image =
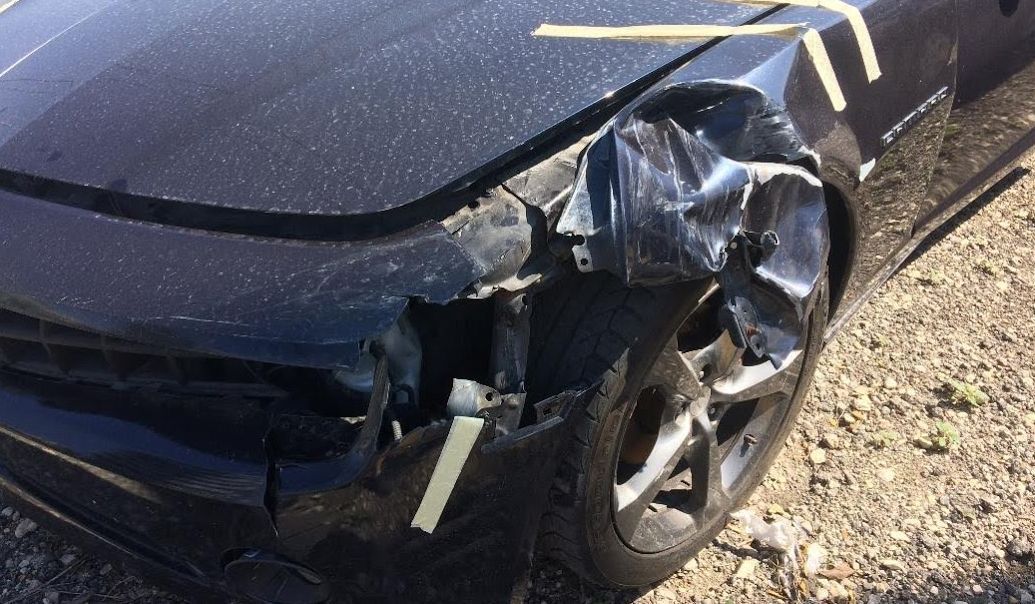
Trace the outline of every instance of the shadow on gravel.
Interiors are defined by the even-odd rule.
[[[939,594],[913,594],[907,593],[885,594],[878,602],[909,602],[919,604],[937,604],[966,602],[968,604],[1028,604],[1033,601],[1028,597],[1035,595],[1035,569],[1030,561],[1024,568],[1013,572],[996,572],[968,577],[964,576],[939,576],[934,572],[925,583],[928,587],[939,587]],[[975,585],[981,592],[974,591]]]
[[[525,604],[583,603],[602,604],[632,604],[663,582],[647,588],[623,590],[608,590],[588,582],[558,563],[544,557],[537,557],[533,564],[531,580],[524,600]]]
[[[972,202],[927,237],[901,266],[897,269],[896,273],[900,272],[952,233],[964,223],[997,199],[1019,181],[1031,172],[1025,168],[1018,167],[1010,172],[989,188]]]

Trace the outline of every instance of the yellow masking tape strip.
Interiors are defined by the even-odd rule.
[[[763,24],[736,26],[698,25],[651,25],[616,27],[570,26],[543,24],[533,32],[534,36],[598,39],[685,39],[724,37],[745,35],[800,36],[836,111],[843,111],[848,105],[821,36],[817,31],[799,24]]]
[[[807,28],[802,35],[803,42],[812,59],[821,81],[829,96],[835,110],[839,112],[844,111],[847,106],[847,102],[824,43],[821,36],[815,29]]]
[[[9,0],[9,1],[0,5],[0,13],[2,13],[9,9],[19,2],[21,0]]]
[[[825,9],[843,14],[851,26],[857,39],[860,49],[868,79],[871,83],[880,78],[882,74],[876,52],[868,26],[860,10],[856,7],[842,0],[731,0],[740,3],[771,5],[780,5],[784,4]]]
[[[439,522],[441,515],[484,424],[484,419],[468,417],[455,417],[424,495],[411,523],[411,527],[419,528],[429,533],[433,532]]]

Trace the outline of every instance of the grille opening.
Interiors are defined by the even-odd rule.
[[[152,347],[69,327],[0,308],[0,368],[44,378],[88,383],[119,389],[163,390],[201,396],[222,396],[231,395],[260,398],[278,398],[293,394],[315,395],[320,388],[328,386],[325,371],[228,358],[208,356]],[[298,393],[299,385],[304,385],[310,392]]]

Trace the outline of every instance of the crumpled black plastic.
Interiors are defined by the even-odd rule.
[[[629,285],[655,285],[717,277],[729,306],[747,310],[740,314],[753,338],[753,349],[781,365],[801,339],[802,319],[810,312],[814,294],[825,269],[830,240],[822,183],[803,167],[786,163],[810,158],[784,111],[774,106],[757,90],[720,83],[708,83],[694,88],[671,88],[623,111],[596,137],[584,156],[572,198],[562,214],[556,230],[585,238],[573,251],[581,270],[609,270]],[[741,257],[743,246],[765,235],[777,244],[765,253],[759,250]]]

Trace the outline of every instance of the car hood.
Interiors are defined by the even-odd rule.
[[[703,0],[667,0],[641,3],[624,0],[379,0],[264,2],[233,0],[19,0],[0,16],[0,170],[149,197],[267,212],[327,215],[365,214],[392,209],[439,191],[463,187],[495,166],[530,150],[575,120],[624,97],[698,48],[704,41],[676,43],[536,38],[530,34],[541,23],[612,25],[656,23],[741,24],[759,14],[761,8]]]

